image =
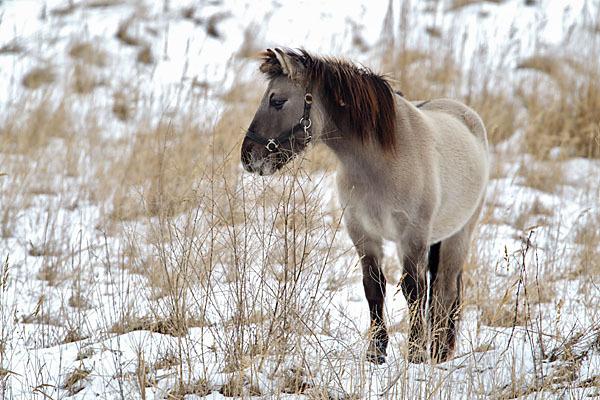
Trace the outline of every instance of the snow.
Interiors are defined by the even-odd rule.
[[[325,274],[329,287],[316,290],[307,279],[301,299],[327,317],[316,329],[297,339],[307,358],[297,363],[321,379],[334,399],[354,394],[362,398],[410,398],[432,396],[457,399],[476,392],[476,397],[502,396],[498,388],[523,389],[521,398],[536,398],[528,390],[542,378],[569,365],[567,351],[586,359],[587,370],[579,370],[579,382],[598,376],[600,355],[596,341],[598,288],[593,281],[563,279],[561,272],[579,250],[573,234],[598,206],[599,191],[583,191],[600,172],[599,160],[573,159],[561,163],[565,182],[555,194],[532,188],[516,172],[523,166],[537,163],[526,154],[509,154],[511,143],[495,147],[495,162],[503,166],[503,175],[490,183],[487,205],[492,217],[480,230],[476,248],[481,259],[496,261],[487,277],[506,277],[488,285],[497,289],[487,299],[501,302],[503,293],[514,293],[525,280],[536,282],[537,272],[557,277],[550,302],[529,305],[540,314],[531,320],[539,326],[485,326],[474,304],[465,306],[456,358],[439,366],[408,364],[402,350],[405,344],[406,304],[396,285],[401,272],[391,269],[386,312],[393,329],[387,364],[377,367],[364,362],[368,313],[362,293],[359,267],[345,232],[332,233],[328,227],[335,222],[333,178],[329,173],[306,182],[320,200],[325,244],[313,237],[310,245],[339,248]],[[0,48],[14,43],[25,48],[22,53],[0,53],[0,114],[67,96],[83,130],[88,116],[95,112],[105,129],[98,133],[105,140],[126,139],[141,121],[169,120],[180,108],[195,108],[197,123],[212,126],[224,110],[223,96],[235,83],[257,81],[256,64],[237,55],[249,35],[263,47],[288,46],[352,59],[375,68],[388,2],[373,7],[361,1],[327,2],[312,0],[250,2],[237,0],[206,2],[185,19],[182,11],[196,3],[183,1],[119,1],[103,7],[85,7],[86,2],[0,1]],[[202,327],[191,327],[183,338],[140,329],[124,333],[110,331],[126,314],[150,316],[153,310],[169,310],[169,296],[155,296],[147,281],[127,259],[114,259],[127,245],[126,235],[120,239],[107,234],[105,205],[81,200],[79,189],[84,178],[53,174],[53,162],[1,153],[6,165],[48,163],[48,176],[14,176],[13,170],[0,179],[0,198],[28,204],[0,240],[0,259],[8,264],[6,284],[0,292],[0,338],[2,342],[0,377],[6,398],[142,398],[137,379],[141,360],[152,362],[185,345],[191,364],[152,370],[153,386],[146,389],[147,398],[164,398],[181,376],[210,381],[209,399],[225,398],[219,391],[235,374],[223,369],[223,347],[235,343],[224,326],[235,310],[225,301],[236,294],[236,286],[212,286],[208,291],[214,298],[195,298],[204,292],[190,292],[190,313],[204,305],[208,320]],[[575,55],[585,46],[568,27],[582,25],[598,6],[597,2],[546,0],[531,8],[519,0],[499,2],[482,2],[448,13],[446,2],[407,2],[411,19],[406,41],[410,48],[420,45],[426,28],[433,26],[465,40],[454,48],[468,67],[477,54],[485,53],[494,65],[505,65],[512,71],[519,61],[541,48],[550,52],[567,42]],[[69,48],[79,40],[96,44],[105,56],[105,66],[89,67],[100,84],[88,100],[66,92],[74,70]],[[251,364],[251,382],[273,397],[295,399],[309,396],[279,393],[280,382],[267,371],[283,371],[270,357],[260,370]],[[40,65],[49,65],[59,81],[50,92],[23,94],[22,79],[29,70]],[[132,119],[120,121],[111,114],[114,93],[134,88],[145,107],[134,110]],[[127,32],[151,49],[156,62],[149,66],[136,62],[137,47],[125,45],[114,36],[122,22],[135,14]],[[264,266],[271,256],[255,240],[262,235],[273,240],[266,232],[237,232],[248,241],[248,256]],[[6,192],[11,179],[40,180],[36,196]],[[65,389],[66,376],[77,368],[89,371],[76,394]],[[553,212],[527,220],[526,226],[517,226],[516,219],[535,202]],[[256,286],[247,289],[253,296],[265,295],[266,275],[258,269],[249,273]],[[543,326],[545,350],[557,348],[557,359],[540,361],[538,332]],[[133,235],[149,234],[153,220],[124,223]],[[211,17],[222,14],[215,38],[203,27]],[[597,387],[571,387],[574,396],[598,395]],[[252,188],[269,186],[261,177],[244,177],[244,184]],[[386,244],[386,265],[399,265],[394,247]],[[586,333],[573,347],[559,353],[572,334]],[[83,294],[86,307],[66,307],[70,299]],[[277,223],[266,209],[251,209],[268,222]],[[217,280],[228,281],[229,268],[216,270]],[[45,248],[49,237],[61,239],[59,248]],[[75,4],[75,11],[62,15],[52,11]],[[358,49],[353,40],[358,33],[368,48]],[[81,336],[69,344],[63,339],[74,330]],[[53,263],[62,265],[68,259],[68,271],[53,271]],[[64,285],[54,274],[78,277]],[[207,93],[199,94],[193,83],[207,84]],[[258,324],[252,328],[258,338],[266,329]],[[76,162],[83,167],[93,162],[83,157]],[[227,266],[230,259],[224,254],[218,265]],[[177,226],[186,226],[190,216],[183,216]],[[398,14],[402,4],[393,1],[394,14]],[[533,269],[518,270],[522,260]],[[516,79],[517,72],[508,72],[506,79]],[[63,146],[58,139],[47,146]],[[45,258],[35,252],[50,252]],[[202,397],[188,393],[187,399]],[[169,254],[176,261],[181,254]]]

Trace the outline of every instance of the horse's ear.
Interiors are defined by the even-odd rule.
[[[292,75],[290,71],[294,69],[292,60],[291,59],[282,49],[276,47],[275,51],[275,55],[280,65],[281,65],[283,74],[289,77],[293,76]],[[288,65],[291,64],[293,65]]]
[[[306,73],[306,68],[301,55],[289,50],[283,50],[280,48],[276,48],[273,50],[269,49],[261,54],[263,62],[260,67],[260,71],[272,77],[282,74],[288,77],[292,80],[298,83],[303,83]]]
[[[260,60],[261,58],[262,63],[259,68],[261,72],[266,74],[270,78],[272,78],[283,73],[282,68],[278,60],[274,51],[268,48],[266,51],[259,54]]]
[[[305,78],[306,72],[306,68],[304,64],[300,55],[292,51],[287,51],[277,48],[274,50],[278,61],[282,68],[282,72],[291,79],[291,80],[302,84]]]

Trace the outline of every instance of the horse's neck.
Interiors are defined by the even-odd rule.
[[[332,151],[336,156],[342,169],[359,180],[368,180],[375,176],[379,176],[383,175],[386,165],[386,157],[377,144],[368,142],[362,143],[355,137],[348,132],[343,130],[344,128],[331,127],[330,134],[325,137],[323,141]]]
[[[343,168],[356,174],[364,173],[367,177],[375,174],[380,176],[389,170],[389,160],[391,152],[384,152],[380,145],[374,141],[368,140],[362,144],[351,131],[351,127],[345,122],[343,118],[330,118],[324,130],[323,141],[333,152],[337,157]],[[399,117],[396,131],[397,139],[396,153],[402,153],[402,149],[407,139],[403,135],[410,131],[409,125],[410,113],[413,112],[403,99],[397,102],[396,111]],[[396,154],[396,156],[401,156],[401,154]]]

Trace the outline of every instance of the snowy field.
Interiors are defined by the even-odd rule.
[[[184,1],[112,0],[0,0],[0,398],[13,399],[220,399],[224,397],[294,399],[581,399],[600,398],[600,4],[598,0],[501,0],[347,1],[285,0],[256,2],[237,0]],[[334,187],[335,159],[318,143],[288,169],[269,178],[244,174],[239,158],[240,145],[266,84],[258,69],[257,53],[274,46],[302,47],[315,53],[346,58],[388,75],[393,86],[412,100],[451,96],[465,102],[482,114],[490,137],[492,172],[484,209],[464,276],[464,300],[456,356],[446,363],[414,365],[406,362],[407,308],[397,283],[403,273],[392,245],[386,245],[384,268],[388,281],[386,316],[391,336],[386,365],[376,366],[365,361],[369,321],[358,258],[344,229]]]

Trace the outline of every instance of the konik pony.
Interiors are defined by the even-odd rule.
[[[412,103],[394,91],[386,79],[368,69],[343,60],[313,56],[305,50],[276,49],[263,52],[260,70],[268,79],[268,86],[243,142],[241,158],[245,170],[263,175],[272,174],[304,149],[311,140],[324,142],[338,159],[337,186],[340,200],[345,206],[344,223],[361,259],[364,289],[370,310],[372,332],[366,359],[378,364],[385,362],[388,337],[383,315],[386,280],[381,267],[383,239],[395,242],[404,273],[400,285],[409,307],[408,353],[410,362],[419,363],[427,360],[428,348],[433,362],[445,362],[454,352],[461,304],[461,274],[469,249],[471,236],[482,207],[489,171],[489,155],[485,127],[480,117],[470,108],[456,101],[444,99]]]

